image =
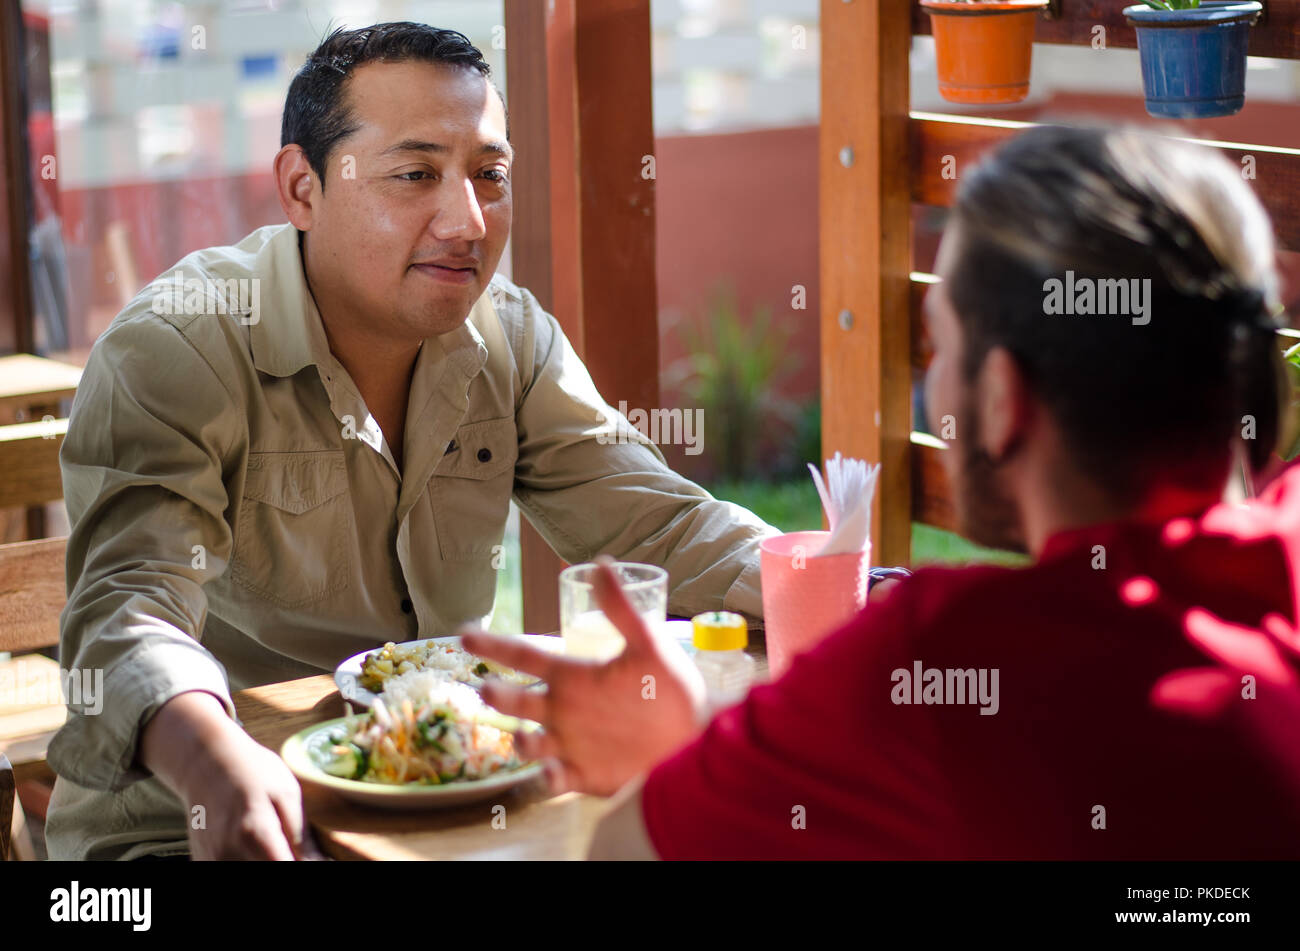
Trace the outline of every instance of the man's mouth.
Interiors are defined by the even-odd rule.
[[[473,282],[478,269],[471,263],[463,263],[452,261],[414,263],[413,268],[440,283],[464,286]]]

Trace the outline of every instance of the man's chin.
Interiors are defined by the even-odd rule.
[[[959,473],[949,473],[953,493],[958,533],[969,540],[985,547],[1022,552],[1026,550],[1019,509],[1004,491],[994,467],[985,454],[966,454],[961,460],[962,468]]]
[[[441,336],[458,330],[466,323],[470,309],[466,308],[461,312],[449,314],[442,313],[425,315],[415,319],[421,330],[421,337],[432,337]]]
[[[1019,552],[1026,550],[1023,534],[1018,524],[1012,524],[1008,521],[991,519],[988,512],[981,512],[973,517],[964,513],[958,513],[957,533],[971,542],[987,548]]]
[[[465,323],[481,294],[481,289],[467,289],[463,294],[424,300],[422,307],[408,316],[407,320],[408,324],[419,329],[421,337],[437,336],[455,331]]]

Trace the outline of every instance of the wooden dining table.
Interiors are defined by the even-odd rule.
[[[594,828],[606,809],[607,798],[576,793],[551,794],[543,775],[475,804],[451,808],[416,811],[388,811],[355,804],[322,787],[303,783],[304,812],[318,844],[327,855],[338,860],[574,860],[586,857]],[[246,731],[257,741],[277,752],[287,738],[312,725],[345,715],[343,699],[330,675],[323,675],[249,688],[234,694],[235,709]],[[755,658],[757,679],[766,679],[767,665],[761,634],[752,634],[748,653]]]

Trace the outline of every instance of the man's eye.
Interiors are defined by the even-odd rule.
[[[412,176],[431,177],[427,172],[420,170],[398,174],[400,175],[395,176],[404,181],[416,181],[420,179]]]
[[[488,169],[483,174],[488,177],[488,180],[498,184],[502,184],[508,181],[507,176],[501,171],[497,169]]]

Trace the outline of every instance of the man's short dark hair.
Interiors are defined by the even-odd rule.
[[[1058,424],[1081,470],[1116,499],[1138,503],[1154,486],[1173,483],[1201,490],[1226,476],[1234,451],[1243,449],[1252,469],[1263,469],[1279,442],[1285,383],[1274,315],[1280,312],[1272,230],[1266,214],[1238,169],[1208,148],[1133,131],[1039,126],[1018,136],[965,176],[953,211],[960,240],[947,291],[963,329],[963,375],[969,384],[992,346],[1008,350]],[[1068,277],[1096,282],[1150,279],[1149,322],[1139,325],[1124,315],[1067,316],[1046,310],[1047,282]]]
[[[354,30],[334,29],[309,57],[290,83],[282,120],[281,145],[299,144],[324,187],[327,162],[337,144],[357,130],[356,121],[344,98],[345,84],[355,67],[371,62],[394,63],[416,61],[475,70],[490,82],[490,67],[479,50],[461,32],[406,21],[382,23]]]

